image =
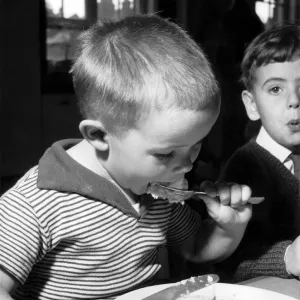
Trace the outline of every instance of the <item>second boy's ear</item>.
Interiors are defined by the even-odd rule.
[[[260,116],[255,102],[252,93],[247,90],[244,90],[242,93],[242,99],[248,116],[250,120],[255,121],[260,119]]]
[[[109,147],[107,140],[107,133],[103,126],[101,122],[94,120],[84,120],[80,122],[79,128],[81,133],[84,139],[88,141],[93,147],[100,151],[106,151],[110,148]]]

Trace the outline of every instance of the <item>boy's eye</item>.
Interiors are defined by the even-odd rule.
[[[174,151],[172,151],[172,152],[164,154],[162,153],[155,153],[154,156],[158,159],[162,161],[164,161],[172,159],[174,156]]]
[[[270,88],[269,90],[271,94],[278,94],[280,92],[281,88],[277,86]]]

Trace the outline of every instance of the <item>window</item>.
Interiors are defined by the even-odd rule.
[[[273,19],[274,15],[274,6],[275,8],[274,0],[268,0],[266,1],[256,1],[255,6],[256,13],[257,13],[263,23],[266,24],[271,20]]]
[[[72,82],[69,73],[71,65],[76,53],[77,45],[77,38],[79,34],[97,20],[102,20],[106,19],[117,20],[129,16],[146,12],[154,12],[154,0],[63,0],[45,0],[46,18],[46,40],[45,51],[46,61],[44,68],[43,93],[68,93],[73,92]]]
[[[300,4],[299,0],[292,0],[288,1],[284,0],[261,0],[255,2],[255,9],[257,14],[260,18],[267,28],[274,24],[279,23],[283,21],[296,21],[300,19]]]

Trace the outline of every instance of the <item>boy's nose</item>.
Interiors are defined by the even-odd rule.
[[[193,167],[193,163],[190,156],[188,156],[183,158],[182,158],[178,164],[175,168],[174,171],[180,173],[187,173],[191,171]]]
[[[300,107],[300,95],[298,90],[297,92],[295,92],[291,95],[290,96],[288,100],[288,108],[292,108],[297,109]]]

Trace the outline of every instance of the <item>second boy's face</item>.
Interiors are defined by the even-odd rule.
[[[292,62],[276,63],[271,63],[265,66],[259,67],[256,72],[254,86],[252,92],[258,113],[263,125],[272,138],[277,142],[287,148],[291,149],[296,146],[300,145],[300,59]]]
[[[106,167],[112,177],[124,188],[129,190],[135,194],[139,195],[146,192],[148,184],[152,182],[171,182],[176,181],[184,177],[184,175],[192,169],[193,163],[198,155],[201,148],[201,143],[203,139],[208,133],[216,120],[217,114],[202,112],[180,111],[165,113],[154,113],[147,117],[147,118],[138,130],[131,130],[122,139],[112,136],[109,139],[109,155],[106,163]]]

